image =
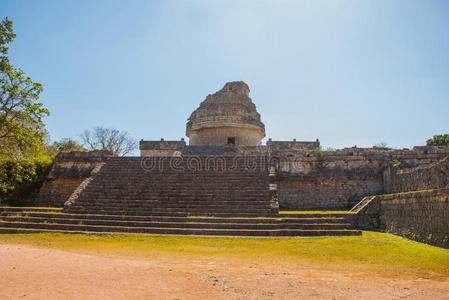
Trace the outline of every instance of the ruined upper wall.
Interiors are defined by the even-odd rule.
[[[346,171],[350,172],[365,169],[371,170],[374,169],[379,171],[392,162],[399,162],[403,168],[409,168],[434,163],[444,158],[449,156],[449,147],[443,147],[428,146],[424,147],[414,147],[413,149],[391,150],[372,148],[346,148],[334,151],[320,151],[311,149],[279,148],[272,147],[272,155],[279,160],[278,171],[296,174],[306,174],[313,173],[319,169],[327,169]]]
[[[186,146],[186,142],[182,139],[181,141],[167,141],[163,140],[157,141],[147,141],[141,140],[139,144],[140,156],[173,156],[183,152]]]
[[[302,153],[306,154],[314,151],[318,151],[320,148],[320,143],[318,139],[315,141],[295,141],[297,140],[289,141],[274,141],[270,138],[267,143],[267,147],[276,155],[277,154],[279,155],[286,154]]]
[[[393,164],[400,164],[402,168],[427,170],[427,166],[437,162],[449,156],[449,147],[416,147],[410,150],[390,150],[371,148],[366,149],[353,147],[334,151],[322,151],[300,150],[296,151],[292,148],[273,148],[272,154],[276,160],[280,208],[296,209],[335,208],[349,208],[354,205],[365,196],[370,195],[381,194],[388,191],[389,177],[385,175],[385,170]],[[437,176],[429,180],[428,175],[424,175],[423,170],[421,175],[412,175],[410,180],[403,172],[401,184],[398,180],[395,185],[401,185],[400,190],[416,189],[415,185],[433,187],[440,186]],[[437,172],[434,167],[432,172]]]
[[[424,190],[443,188],[449,184],[449,157],[445,157],[440,161],[433,163],[410,168],[403,168],[399,165],[391,165],[386,168],[384,172],[384,176],[385,192],[389,193],[393,193]]]

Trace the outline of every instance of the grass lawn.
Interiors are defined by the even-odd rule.
[[[435,247],[407,240],[393,235],[373,232],[364,232],[362,236],[346,237],[292,238],[239,238],[217,237],[177,236],[167,236],[128,234],[100,235],[44,234],[8,234],[0,235],[0,244],[15,244],[58,249],[103,255],[114,255],[149,259],[154,255],[190,256],[203,258],[208,257],[216,259],[232,259],[276,263],[294,265],[306,264],[326,268],[345,268],[349,270],[359,270],[365,272],[379,272],[395,276],[407,274],[426,278],[449,279],[449,250]]]
[[[297,214],[355,214],[355,212],[351,212],[350,210],[282,210],[278,212],[280,215]]]

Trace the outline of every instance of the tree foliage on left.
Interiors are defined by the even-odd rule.
[[[21,158],[44,151],[45,125],[42,118],[49,115],[49,111],[38,101],[43,88],[42,84],[35,82],[21,70],[11,65],[8,55],[9,45],[15,38],[12,21],[6,18],[0,22],[0,156],[11,158]]]
[[[23,159],[18,159],[0,160],[0,202],[13,205],[24,204],[29,204],[22,200],[28,200],[37,194],[41,185],[44,182],[51,167],[51,160],[45,159],[21,158]]]
[[[39,97],[43,90],[42,84],[35,82],[20,69],[13,66],[10,62],[8,54],[10,44],[16,36],[13,29],[13,22],[6,18],[0,21],[0,201],[26,197],[35,191],[44,179],[51,164],[51,158],[46,151],[45,146],[46,133],[43,118],[49,115],[49,111],[39,101]]]

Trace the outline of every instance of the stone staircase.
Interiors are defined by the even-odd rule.
[[[358,213],[360,211],[369,203],[376,197],[374,196],[365,196],[362,200],[357,203],[350,211],[356,213]]]
[[[72,197],[66,205],[64,211],[68,213],[78,213],[124,215],[186,214],[193,215],[238,216],[270,216],[277,212],[270,206],[271,194],[269,190],[269,180],[265,157],[254,157],[250,163],[245,157],[231,156],[184,156],[182,157],[153,157],[149,158],[131,157],[118,157],[109,159],[93,177],[87,180],[82,189],[76,192],[77,197]]]
[[[185,156],[177,158],[161,157],[143,159],[139,157],[123,158],[114,157],[97,166],[92,173],[71,196],[64,208],[36,208],[0,207],[0,233],[23,233],[46,232],[81,233],[138,233],[161,234],[238,236],[323,236],[360,235],[361,232],[353,227],[353,214],[293,214],[281,215],[272,201],[272,193],[269,189],[270,179],[265,157],[211,156]]]
[[[135,233],[164,234],[226,236],[341,236],[360,235],[361,231],[354,229],[352,223],[352,214],[307,214],[281,215],[273,217],[233,217],[189,216],[185,213],[162,212],[144,216],[101,214],[69,213],[64,212],[60,209],[50,208],[28,208],[2,207],[0,211],[0,233],[49,233],[53,232],[70,233]]]

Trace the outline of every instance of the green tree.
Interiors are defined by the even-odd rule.
[[[430,146],[449,146],[449,134],[444,134],[440,135],[435,135],[431,138],[427,140],[427,145]]]
[[[51,166],[51,159],[10,159],[8,160],[0,160],[0,204],[7,203],[5,204],[16,205],[22,204],[22,200],[28,200],[35,197],[40,187],[46,178]]]
[[[10,204],[18,204],[20,199],[29,199],[35,195],[50,169],[52,157],[46,151],[44,140],[46,136],[45,126],[42,119],[50,113],[38,100],[43,88],[41,84],[34,82],[21,70],[11,65],[8,55],[9,45],[16,36],[13,30],[13,23],[6,18],[0,21],[0,202],[5,201]]]
[[[38,101],[40,94],[43,90],[42,84],[35,82],[20,69],[18,69],[11,65],[8,56],[9,44],[14,40],[15,36],[13,29],[13,23],[7,17],[0,22],[0,157],[18,158],[42,152],[44,149],[44,140],[45,134],[43,118],[49,115],[49,111]]]
[[[52,150],[57,151],[55,152],[68,151],[86,151],[86,148],[77,141],[73,139],[69,138],[64,138],[59,141],[55,141],[51,146]]]

